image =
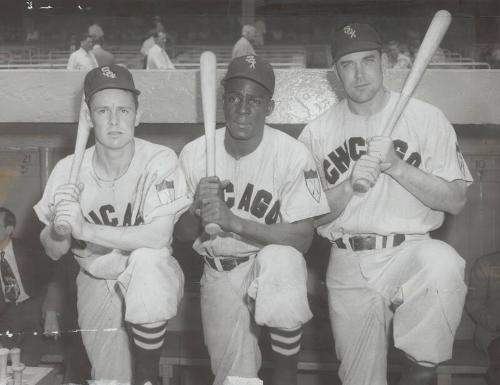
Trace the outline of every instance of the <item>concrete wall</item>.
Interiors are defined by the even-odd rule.
[[[0,122],[44,122],[59,123],[76,122],[84,73],[76,71],[50,70],[0,70]],[[500,70],[428,70],[416,92],[416,96],[434,104],[443,110],[453,124],[500,124],[500,109],[496,105],[500,98]],[[138,87],[142,92],[140,101],[143,112],[142,121],[146,123],[202,123],[202,114],[198,70],[154,71],[132,70]],[[275,112],[269,117],[269,123],[306,123],[320,113],[337,100],[336,94],[342,97],[342,90],[332,70],[277,70],[277,84],[275,96],[276,106]],[[400,90],[407,73],[405,70],[386,72],[386,86],[392,90]],[[220,97],[222,91],[219,86],[218,95],[218,122],[223,120]],[[219,71],[219,80],[223,75],[223,71]]]

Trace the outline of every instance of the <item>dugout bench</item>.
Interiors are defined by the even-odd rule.
[[[33,220],[31,207],[39,198],[49,173],[59,157],[58,152],[73,146],[84,73],[76,71],[26,70],[0,70],[0,157],[0,204],[12,207],[18,216],[20,232]],[[477,256],[500,249],[498,234],[500,219],[500,201],[498,197],[498,183],[500,179],[500,111],[494,101],[500,100],[500,70],[430,70],[425,75],[415,95],[441,108],[457,130],[463,153],[477,183],[469,188],[469,201],[461,215],[449,218],[438,236],[451,244],[470,262]],[[137,129],[138,135],[171,147],[178,152],[185,143],[202,133],[202,113],[198,70],[180,70],[176,71],[132,71],[138,88],[142,90],[140,98],[143,126]],[[330,70],[277,70],[276,106],[275,110],[267,122],[297,137],[304,124],[320,114],[341,97],[344,93]],[[186,328],[182,321],[181,326],[170,330],[161,363],[163,379],[167,385],[174,378],[176,370],[183,367],[208,366],[208,357],[203,346],[200,329]],[[440,385],[450,385],[452,375],[480,375],[486,371],[486,358],[472,346],[470,321],[464,316],[462,338],[458,338],[453,359],[441,366],[438,372]],[[332,372],[339,367],[330,345],[324,345],[326,331],[309,326],[298,368],[305,372],[317,371]],[[384,82],[389,89],[400,90],[407,71],[387,71]],[[56,345],[47,345],[44,362],[62,362],[62,357]],[[222,122],[220,88],[218,94],[218,123]],[[391,360],[390,370],[398,370],[398,362]],[[264,367],[270,365],[264,354]],[[223,75],[223,71],[218,71],[219,80]],[[3,162],[4,155],[10,162]]]

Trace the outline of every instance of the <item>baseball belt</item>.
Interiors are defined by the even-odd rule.
[[[239,265],[245,262],[249,261],[252,256],[240,257],[217,257],[213,258],[204,256],[203,258],[205,263],[215,270],[220,271],[230,271]]]
[[[377,249],[394,247],[398,246],[403,243],[406,238],[404,234],[395,234],[387,236],[378,235],[360,236],[354,236],[346,238],[339,238],[333,241],[332,240],[332,245],[337,248],[342,249],[348,249],[354,251],[360,251]],[[347,240],[348,246],[346,243]]]

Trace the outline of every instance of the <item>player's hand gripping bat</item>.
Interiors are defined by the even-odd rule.
[[[445,10],[439,10],[434,16],[421,44],[411,69],[405,81],[403,88],[393,111],[383,131],[390,137],[408,102],[419,83],[428,65],[440,44],[451,22],[452,18],[451,14]],[[371,187],[369,183],[366,179],[359,179],[354,181],[353,188],[355,192],[364,193],[368,191]]]
[[[216,118],[216,102],[217,92],[216,78],[217,74],[216,57],[214,53],[210,51],[206,51],[201,54],[200,59],[201,94],[202,98],[203,115],[206,144],[206,170],[207,176],[216,176],[215,163],[216,155],[215,140]],[[212,235],[222,232],[220,226],[215,223],[210,223],[205,226],[205,233]]]

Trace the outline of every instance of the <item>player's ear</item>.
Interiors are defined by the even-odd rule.
[[[339,80],[340,78],[338,74],[337,67],[337,66],[335,62],[332,67],[332,69],[335,75]]]
[[[274,110],[275,106],[275,103],[273,99],[271,99],[268,103],[267,107],[266,116],[267,116],[271,115]]]
[[[134,123],[134,127],[137,127],[139,125],[141,116],[142,116],[142,112],[141,109],[138,108],[136,111],[135,119]]]

